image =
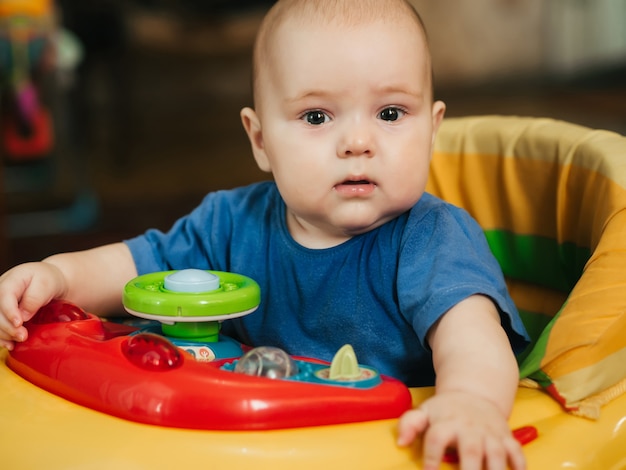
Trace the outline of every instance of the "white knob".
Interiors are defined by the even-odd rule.
[[[164,288],[170,291],[184,293],[203,293],[213,291],[219,289],[220,285],[220,280],[218,276],[206,271],[198,269],[184,269],[168,275],[164,279]]]

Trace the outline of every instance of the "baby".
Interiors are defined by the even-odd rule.
[[[435,395],[400,418],[397,441],[403,447],[422,435],[424,469],[438,468],[448,447],[457,449],[463,469],[525,469],[524,455],[506,423],[519,382],[515,353],[526,345],[526,334],[495,261],[477,224],[463,211],[424,193],[435,135],[446,106],[433,98],[430,56],[424,26],[412,6],[404,0],[279,0],[264,19],[254,50],[254,108],[244,108],[240,114],[259,168],[271,173],[274,180],[207,195],[198,208],[175,223],[167,234],[153,229],[134,239],[85,251],[53,255],[42,262],[19,265],[0,277],[0,344],[10,349],[29,334],[23,324],[43,305],[55,298],[64,298],[97,313],[119,309],[124,284],[140,273],[192,267],[236,272],[254,278],[262,288],[262,304],[254,314],[224,323],[223,332],[251,346],[273,345],[295,354],[329,360],[344,343],[352,344],[360,360],[412,386],[436,384]]]

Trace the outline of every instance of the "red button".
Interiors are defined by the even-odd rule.
[[[53,301],[40,309],[36,315],[31,320],[32,323],[41,325],[46,324],[75,321],[80,320],[86,320],[90,318],[82,309],[68,302],[60,301]]]
[[[153,334],[143,333],[132,336],[122,344],[122,351],[129,361],[135,365],[146,370],[153,371],[165,371],[174,369],[181,366],[183,362],[183,358],[179,349],[163,337]]]

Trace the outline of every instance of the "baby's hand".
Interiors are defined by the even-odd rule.
[[[59,268],[49,263],[43,262],[20,264],[0,276],[0,347],[4,346],[10,350],[14,347],[14,341],[23,341],[27,338],[28,333],[23,323],[29,320],[39,309],[55,298],[62,296],[65,291],[65,279]]]
[[[507,464],[514,470],[524,470],[526,466],[521,446],[514,438],[505,418],[496,406],[484,398],[465,392],[442,392],[427,400],[418,408],[409,411],[402,416],[399,423],[398,445],[407,446],[419,435],[423,434],[423,470],[438,469],[447,450],[453,449],[457,451],[461,470],[478,470],[484,468],[491,470],[507,469]]]

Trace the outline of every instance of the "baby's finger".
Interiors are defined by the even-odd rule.
[[[486,466],[487,470],[506,470],[507,467],[508,453],[506,448],[503,444],[501,440],[487,437],[484,444],[485,450],[484,450]]]
[[[434,469],[438,469],[443,460],[447,450],[452,449],[457,446],[458,437],[451,427],[431,426],[424,435],[423,446],[423,464],[424,470]]]
[[[482,438],[473,433],[466,432],[463,436],[458,438],[456,444],[461,470],[481,470],[483,467],[483,463],[485,455],[485,444]]]
[[[52,299],[49,295],[43,294],[46,290],[48,286],[42,286],[34,279],[24,292],[21,297],[19,305],[20,318],[23,323],[29,320],[38,312],[40,308],[48,304]]]
[[[400,446],[408,446],[419,434],[423,433],[428,425],[428,416],[424,410],[417,408],[405,413],[400,419],[398,425],[398,433],[397,444]]]
[[[19,266],[9,271],[0,277],[0,314],[8,318],[15,327],[19,326],[24,322],[30,320],[38,310],[52,300],[57,293],[58,289],[55,268],[42,263],[28,263]]]
[[[24,341],[27,336],[27,329],[23,326],[16,327],[6,316],[0,314],[0,340],[4,340],[12,343],[14,341]]]
[[[21,327],[17,329],[15,333],[12,336],[13,341],[22,342],[26,340],[28,336],[28,330],[23,326],[21,326]]]
[[[21,319],[18,317],[16,322],[13,317],[13,316],[6,313],[2,310],[0,310],[0,338],[11,339],[21,325]]]
[[[12,351],[14,347],[14,342],[12,341],[1,339],[0,340],[0,348],[4,347],[5,348],[10,351]]]
[[[0,318],[6,320],[6,323],[10,324],[13,328],[17,328],[21,326],[23,322],[22,315],[19,308],[17,304],[16,297],[12,295],[5,295],[0,297]],[[0,328],[4,327],[0,323]]]
[[[511,470],[526,470],[526,460],[523,452],[522,445],[518,440],[512,438],[508,439],[504,443],[505,449],[506,449]]]

